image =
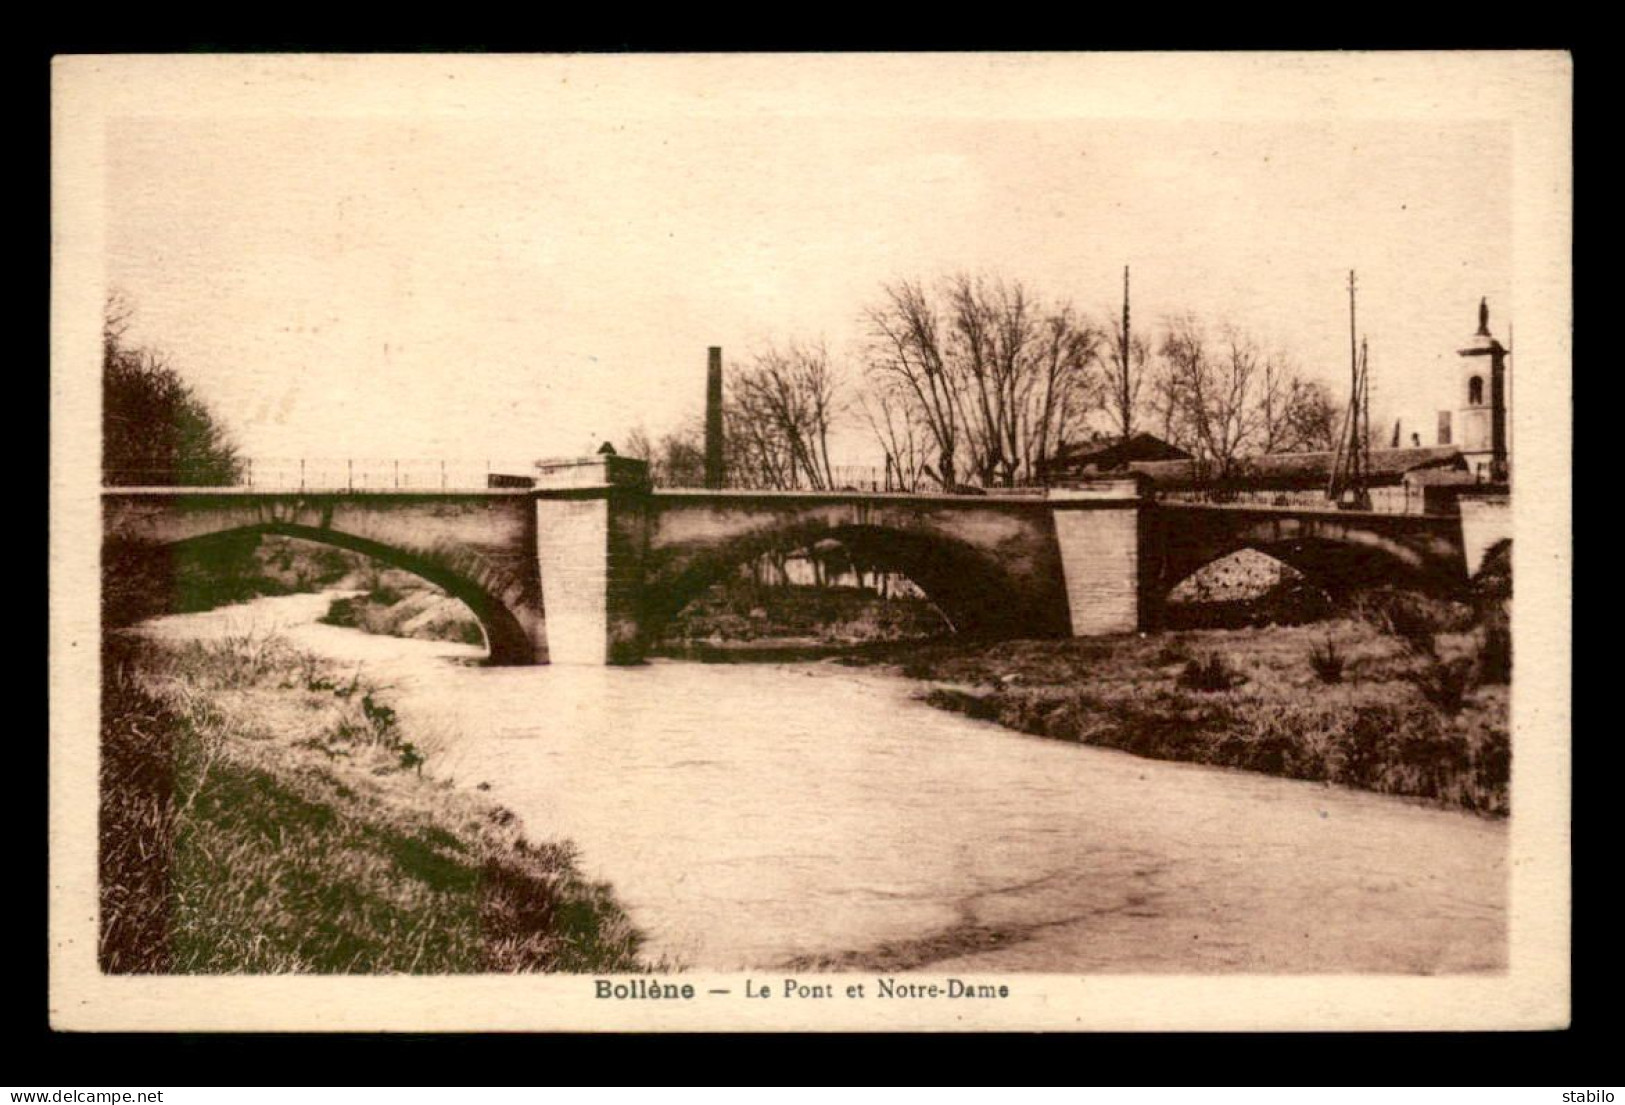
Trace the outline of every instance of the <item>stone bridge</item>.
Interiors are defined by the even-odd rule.
[[[1131,479],[1029,496],[651,490],[637,465],[610,458],[550,470],[535,488],[452,491],[278,491],[237,488],[109,489],[103,493],[104,555],[110,571],[139,550],[270,533],[346,547],[417,574],[462,600],[482,622],[493,664],[636,662],[680,609],[712,583],[769,549],[798,549],[833,537],[879,569],[902,573],[918,584],[959,632],[996,637],[1083,636],[1127,632],[1156,625],[1163,598],[1175,584],[1205,564],[1247,546],[1270,553],[1333,591],[1379,582],[1411,582],[1431,588],[1455,588],[1467,579],[1459,518],[1154,504]]]

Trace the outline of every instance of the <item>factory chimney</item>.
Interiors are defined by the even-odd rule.
[[[724,481],[722,351],[720,347],[709,347],[707,382],[705,426],[705,486],[710,489],[722,489]]]

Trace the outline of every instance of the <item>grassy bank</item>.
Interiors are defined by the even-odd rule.
[[[932,683],[921,694],[927,703],[1026,733],[1124,750],[1151,758],[1204,763],[1420,798],[1497,816],[1509,811],[1510,744],[1504,659],[1496,654],[1495,632],[1467,616],[1439,631],[1417,629],[1400,619],[1410,638],[1371,618],[1349,617],[1313,625],[1194,631],[1162,635],[995,643],[937,642],[853,655],[844,662],[892,664],[903,675]]]
[[[177,645],[112,635],[104,655],[100,830],[101,964],[105,971],[174,973],[592,971],[639,970],[639,937],[606,887],[583,879],[568,843],[528,841],[510,812],[422,775],[434,741],[404,731],[381,691],[269,636]]]

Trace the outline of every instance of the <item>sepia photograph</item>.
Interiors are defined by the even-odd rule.
[[[114,1030],[1531,1028],[1568,1023],[1570,61],[1562,53],[1371,54],[223,55],[58,57],[53,80],[51,1019],[58,1027]]]

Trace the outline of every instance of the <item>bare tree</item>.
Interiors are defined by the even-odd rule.
[[[734,376],[725,413],[730,469],[737,477],[766,487],[828,489],[834,486],[835,478],[829,454],[829,434],[840,412],[840,380],[822,341],[814,343],[792,342],[782,348],[771,345],[755,355],[750,364]]]
[[[700,418],[696,416],[678,428],[663,435],[658,444],[652,448],[649,456],[653,475],[657,483],[673,487],[699,487],[704,485],[705,471],[704,426]]]
[[[1337,446],[1339,412],[1329,387],[1321,381],[1305,381],[1294,378],[1287,394],[1284,411],[1286,451],[1332,451]]]
[[[1240,474],[1248,455],[1333,449],[1338,438],[1339,412],[1325,383],[1303,380],[1284,352],[1263,353],[1252,338],[1235,326],[1223,326],[1215,339],[1195,317],[1187,314],[1168,320],[1160,349],[1163,358],[1152,381],[1152,409],[1162,425],[1166,439],[1195,454],[1198,479],[1222,482]]]
[[[620,451],[622,455],[647,462],[652,462],[656,456],[656,447],[643,423],[639,423],[626,434]]]
[[[865,312],[871,333],[867,368],[879,394],[905,397],[931,441],[936,467],[922,466],[946,489],[957,483],[961,439],[960,406],[944,355],[940,319],[921,283],[903,281],[883,287],[882,302]]]
[[[1297,451],[1289,415],[1295,393],[1302,385],[1282,354],[1276,353],[1265,357],[1261,362],[1256,413],[1259,452],[1267,454]]]
[[[1324,382],[1303,380],[1284,353],[1277,352],[1262,360],[1256,406],[1257,451],[1264,454],[1332,450],[1337,446],[1339,413]]]
[[[1102,334],[1076,314],[1070,305],[1062,304],[1045,317],[1039,329],[1027,408],[1027,427],[1021,435],[1023,468],[1028,475],[1044,473],[1051,459],[1081,438],[1090,414],[1103,406],[1103,387],[1092,366],[1097,359]]]
[[[1255,398],[1261,360],[1256,345],[1236,328],[1226,327],[1215,344],[1195,317],[1186,315],[1170,320],[1162,347],[1166,365],[1166,386],[1171,403],[1177,407],[1185,439],[1182,444],[1196,455],[1199,473],[1207,479],[1223,481],[1233,474],[1238,460],[1253,442],[1258,422]]]
[[[1161,355],[1150,378],[1151,392],[1147,408],[1148,415],[1163,440],[1189,451],[1192,444],[1188,422],[1186,418],[1180,373],[1175,358],[1170,355],[1165,342]]]
[[[859,397],[859,405],[884,455],[886,472],[885,485],[887,490],[915,491],[919,489],[927,468],[926,443],[928,432],[908,394],[903,391],[895,379],[872,380],[870,388]]]
[[[1100,335],[1064,303],[1046,309],[1020,282],[961,274],[944,281],[935,299],[918,281],[886,286],[884,302],[868,312],[872,333],[868,370],[874,401],[865,407],[889,458],[897,460],[899,427],[920,428],[936,466],[924,465],[947,488],[967,477],[982,484],[1012,486],[1041,472],[1048,458],[1079,432],[1088,410],[1098,401],[1089,369]],[[907,413],[902,422],[895,411],[900,404]]]

